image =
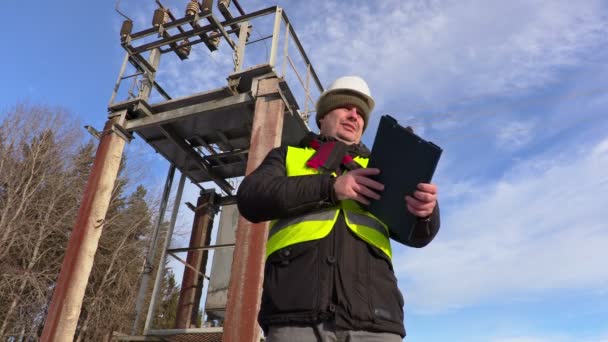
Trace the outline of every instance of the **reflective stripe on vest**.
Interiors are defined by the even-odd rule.
[[[321,239],[328,235],[333,227],[339,213],[338,209],[328,209],[330,210],[319,211],[291,218],[273,221],[271,224],[266,249],[266,258],[277,250],[297,243]]]
[[[361,208],[357,202],[350,200],[344,200],[336,207],[299,216],[279,220],[275,220],[271,222],[266,251],[266,257],[278,250],[296,243],[315,240],[323,238],[329,234],[338,218],[339,210],[343,211],[347,227],[366,243],[381,249],[390,259],[392,255],[389,238],[388,227],[372,214]],[[287,176],[297,176],[315,174],[320,172],[306,166],[306,161],[315,153],[315,149],[307,148],[288,147],[286,162]],[[368,163],[368,158],[355,157],[354,160],[365,167]]]
[[[374,230],[380,234],[388,238],[388,233],[385,227],[377,220],[364,215],[354,213],[350,211],[346,216],[349,224],[350,223],[357,225],[360,225],[368,227]]]

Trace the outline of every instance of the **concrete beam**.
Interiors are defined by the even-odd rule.
[[[226,110],[247,104],[253,103],[253,98],[248,94],[244,93],[228,97],[220,100],[187,106],[164,112],[154,114],[153,116],[126,121],[124,128],[130,131],[135,131],[176,121],[181,120],[189,116],[198,115],[208,112],[222,110]]]

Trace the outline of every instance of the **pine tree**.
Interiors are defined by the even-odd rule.
[[[175,324],[180,290],[180,288],[175,279],[173,272],[166,267],[165,269],[160,291],[161,292],[160,303],[156,312],[153,322],[155,329],[171,329],[175,328]]]

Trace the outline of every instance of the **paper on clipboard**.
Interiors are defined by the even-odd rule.
[[[419,183],[430,183],[442,152],[440,147],[419,137],[410,130],[400,125],[395,119],[388,115],[381,116],[381,118],[372,149],[368,168],[380,168],[380,174],[372,177],[386,186],[379,200],[372,200],[367,209],[378,218],[388,225],[391,238],[408,246],[412,231],[418,219],[406,209],[405,196],[413,194]]]

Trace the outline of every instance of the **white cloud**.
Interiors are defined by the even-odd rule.
[[[385,1],[381,3],[346,3],[334,1],[322,2],[312,10],[328,15],[308,17],[299,22],[296,27],[311,55],[315,66],[325,80],[346,73],[359,73],[370,79],[375,93],[385,96],[399,96],[411,101],[444,104],[457,100],[524,90],[541,86],[554,79],[556,68],[577,63],[581,55],[605,38],[606,26],[605,12],[600,1],[577,3],[566,1],[502,1],[484,2],[472,0],[464,1]]]
[[[497,143],[499,148],[511,151],[519,149],[529,143],[533,137],[533,129],[535,128],[535,124],[530,121],[512,121],[503,124],[499,129],[497,136]]]
[[[606,140],[605,140],[600,143],[593,149],[592,154],[593,157],[602,158],[602,156],[608,153],[608,139]]]
[[[446,189],[442,189],[441,196],[442,201],[456,200],[469,197],[478,195],[479,193],[474,183],[469,181],[454,181],[449,183],[449,187]]]
[[[577,289],[585,291],[598,291],[608,285],[608,271],[603,264],[608,258],[608,233],[606,229],[608,218],[605,206],[608,201],[608,178],[605,172],[608,167],[608,138],[595,146],[566,152],[561,155],[547,155],[517,165],[500,180],[489,184],[465,185],[475,189],[472,196],[459,201],[452,201],[448,211],[443,211],[442,228],[436,240],[423,250],[398,249],[394,262],[401,286],[407,294],[409,305],[418,311],[433,312],[474,305],[486,301],[508,301],[529,300],[528,297],[565,289]]]

